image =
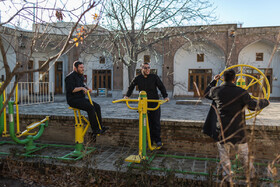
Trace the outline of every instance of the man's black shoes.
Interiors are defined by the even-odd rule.
[[[160,141],[156,143],[157,147],[161,147],[163,145],[161,141]]]
[[[105,133],[105,131],[109,130],[109,127],[105,126],[103,126],[101,131],[103,132],[101,133]]]
[[[93,132],[93,134],[97,135],[98,134],[104,134],[109,128],[110,127],[103,126],[101,130],[99,128],[98,130]]]

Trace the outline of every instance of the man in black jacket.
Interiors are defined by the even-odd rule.
[[[141,66],[141,74],[135,77],[128,88],[128,90],[125,97],[126,99],[130,97],[136,85],[138,85],[139,92],[140,91],[146,91],[148,100],[149,99],[159,99],[158,91],[157,88],[160,90],[162,95],[165,100],[169,101],[168,95],[164,86],[162,82],[158,76],[154,74],[150,74],[150,67],[149,63],[143,63]],[[162,146],[161,135],[160,117],[161,113],[160,108],[156,109],[158,110],[152,111],[148,111],[148,115],[150,131],[151,140],[152,144],[154,141],[158,147]],[[157,106],[157,103],[148,103],[148,108],[153,108]]]
[[[73,71],[67,75],[65,79],[66,89],[66,96],[67,102],[71,107],[86,111],[88,115],[92,130],[94,139],[97,134],[101,134],[105,132],[108,128],[109,127],[102,126],[101,108],[100,105],[93,101],[92,101],[94,105],[91,105],[89,99],[85,99],[85,95],[89,89],[90,93],[92,90],[85,86],[84,83],[84,66],[82,62],[76,61],[73,64]],[[100,130],[99,127],[98,121],[99,121],[101,128]],[[97,113],[97,118],[96,116]]]
[[[213,84],[220,78],[217,74],[214,79],[216,79],[212,84],[210,83],[208,87],[212,87],[208,93],[206,93],[206,97],[213,100],[216,104],[217,118],[217,126],[220,131],[217,140],[218,140],[217,144],[219,152],[221,163],[225,172],[230,176],[232,172],[231,167],[229,156],[230,147],[234,147],[238,149],[238,154],[246,169],[249,161],[248,156],[248,146],[245,127],[246,126],[245,115],[245,110],[246,106],[249,110],[259,110],[264,108],[269,105],[269,101],[265,99],[255,100],[251,98],[248,92],[240,87],[237,87],[234,83],[236,79],[235,76],[235,72],[232,68],[224,72],[224,79],[225,83],[220,86],[214,87],[213,88]],[[249,167],[249,171],[251,171],[251,175],[253,175],[254,169],[252,160],[250,162]]]

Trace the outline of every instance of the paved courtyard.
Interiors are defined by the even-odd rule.
[[[162,114],[161,120],[186,120],[205,121],[211,102],[206,99],[202,99],[202,104],[198,103],[193,105],[186,105],[176,104],[176,99],[171,99],[169,103],[164,103],[161,108]],[[21,106],[19,108],[20,114],[28,114],[49,115],[70,116],[74,115],[73,114],[72,110],[69,110],[65,99],[65,95],[59,95],[54,97],[56,102],[52,103]],[[101,105],[102,113],[103,118],[121,118],[134,119],[138,118],[138,112],[128,109],[125,103],[118,103],[114,104],[112,103],[113,99],[110,97],[92,97],[93,100]],[[276,126],[280,125],[280,101],[271,101],[271,104],[260,113],[257,117],[257,125],[271,125]],[[249,120],[248,124],[252,123],[253,120]],[[136,106],[135,104],[131,104],[131,106]],[[188,100],[193,99],[192,97]]]

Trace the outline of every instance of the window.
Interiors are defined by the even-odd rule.
[[[263,61],[263,53],[256,53],[256,61]]]
[[[33,82],[33,71],[32,73],[28,73],[28,82]],[[28,70],[32,70],[33,68],[33,61],[29,61],[28,64]]]
[[[101,56],[99,58],[99,63],[101,64],[105,64],[105,57]]]
[[[197,62],[204,62],[204,54],[197,54]]]
[[[144,62],[150,63],[150,55],[144,55]]]

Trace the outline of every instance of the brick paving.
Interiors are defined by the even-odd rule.
[[[219,166],[218,162],[215,162],[213,158],[209,158],[213,160],[206,160],[207,156],[205,155],[182,153],[179,154],[162,150],[159,150],[155,152],[148,151],[148,154],[169,155],[182,156],[186,158],[176,158],[168,157],[156,156],[150,164],[146,165],[149,169],[146,173],[153,175],[167,175],[171,172],[174,172],[176,177],[194,180],[207,180],[207,176],[211,173],[215,175],[218,173]],[[114,171],[127,172],[130,163],[124,161],[125,158],[132,154],[138,154],[139,151],[125,147],[103,147],[97,146],[95,151],[87,158],[87,163],[83,160],[72,162],[63,162],[58,160],[41,158],[25,158],[24,161],[27,162],[43,162],[47,164],[62,165],[71,165],[79,168],[86,167],[99,170]],[[51,149],[45,148],[38,154],[46,154],[50,156],[61,156],[70,152],[74,149],[68,148]],[[0,152],[6,152],[9,150],[13,150],[22,151],[24,146],[6,144],[0,145]],[[264,165],[260,167],[257,167],[257,171],[260,175],[260,178],[271,179],[267,174],[267,169]],[[135,164],[130,166],[136,169],[143,167],[143,165]],[[1,155],[0,158],[6,157],[5,155]],[[265,162],[263,160],[257,162]]]

